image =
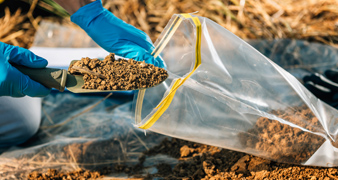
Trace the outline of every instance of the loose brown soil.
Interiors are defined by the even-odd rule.
[[[313,180],[317,179],[328,180],[338,178],[338,168],[332,168],[310,167],[279,163],[254,156],[243,153],[201,144],[175,139],[170,140],[165,139],[162,143],[148,151],[144,152],[144,156],[140,158],[139,162],[136,166],[130,167],[123,165],[117,165],[113,168],[108,168],[97,171],[88,172],[80,169],[73,172],[63,173],[53,170],[43,173],[32,172],[29,176],[30,179],[38,179],[37,176],[41,179],[57,179],[66,175],[64,174],[70,174],[74,179],[83,177],[85,172],[87,173],[95,173],[91,177],[95,179],[103,177],[111,172],[124,172],[134,178],[147,179],[153,179],[156,177],[160,177],[164,179],[183,179],[188,180],[192,179],[217,180],[230,179],[237,180],[280,179],[309,179]],[[166,154],[174,157],[180,160],[180,162],[172,168],[169,164],[161,164],[157,165],[158,171],[156,174],[141,175],[135,176],[140,169],[143,168],[143,163],[145,159],[156,154]],[[50,171],[56,173],[54,177],[50,175]],[[78,174],[78,177],[73,175]]]
[[[284,111],[280,110],[271,112],[271,113],[282,119],[286,120],[289,124],[263,117],[259,118],[253,128],[248,130],[248,132],[239,134],[240,139],[242,144],[246,147],[252,148],[261,152],[265,152],[261,156],[268,157],[273,160],[281,162],[294,163],[298,164],[302,163],[311,157],[314,152],[324,143],[325,139],[318,135],[312,133],[319,132],[320,124],[316,116],[314,116],[310,109],[304,106],[302,107],[297,107]],[[304,131],[309,129],[309,132]]]
[[[75,171],[71,172],[65,173],[60,172],[54,169],[49,169],[46,173],[42,173],[44,174],[35,171],[29,174],[28,179],[31,180],[43,180],[47,179],[52,180],[57,180],[70,179],[75,180],[92,179],[96,179],[100,177],[101,177],[100,173],[95,171],[93,172],[91,172],[87,170],[79,169]]]
[[[116,60],[113,52],[107,56],[102,61],[96,58],[92,59],[88,57],[82,59],[76,62],[68,68],[71,74],[83,74],[84,84],[82,88],[87,89],[110,90],[133,90],[135,89],[152,87],[160,83],[165,80],[169,76],[166,70],[147,63],[143,62],[136,61],[132,59],[127,60],[121,58]]]

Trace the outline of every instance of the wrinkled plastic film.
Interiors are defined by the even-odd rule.
[[[309,165],[324,166],[337,166],[338,162],[335,145],[337,133],[337,110],[329,106],[318,99],[305,88],[295,77],[259,52],[248,44],[227,30],[207,18],[190,15],[199,19],[201,26],[200,50],[201,64],[196,68],[196,40],[197,36],[196,23],[190,18],[183,17],[181,23],[161,52],[162,57],[167,65],[169,77],[165,82],[169,87],[159,86],[148,89],[144,94],[140,117],[142,121],[136,126],[170,136],[187,140],[244,152],[280,162]],[[170,96],[170,103],[163,109],[164,101]],[[184,80],[178,85],[178,80]],[[154,117],[159,118],[153,122]],[[166,26],[171,28],[171,23]],[[159,117],[159,111],[163,111]]]
[[[145,137],[142,130],[137,129],[132,125],[133,121],[133,113],[131,110],[131,97],[116,96],[105,99],[105,97],[96,95],[82,96],[70,93],[53,93],[43,99],[42,108],[42,121],[39,131],[31,142],[23,146],[16,146],[8,149],[0,155],[0,179],[26,179],[28,174],[34,171],[43,172],[50,168],[65,171],[73,171],[79,168],[94,170],[106,167],[113,167],[117,164],[132,165],[139,163],[139,159],[144,152],[157,145],[166,137],[149,131]],[[157,164],[164,161],[159,157],[153,157],[150,162]],[[118,176],[127,178],[126,174],[116,172],[112,172],[111,176],[116,177]]]

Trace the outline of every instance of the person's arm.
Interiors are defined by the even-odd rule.
[[[57,3],[62,7],[71,15],[73,15],[77,10],[86,5],[92,2],[97,1],[95,0],[53,0]]]

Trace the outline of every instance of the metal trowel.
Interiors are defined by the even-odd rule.
[[[17,69],[24,74],[28,75],[31,79],[42,84],[43,85],[48,88],[54,88],[62,92],[67,88],[68,91],[75,93],[91,93],[104,92],[123,91],[127,91],[125,90],[107,90],[85,89],[81,88],[84,84],[83,75],[73,75],[69,73],[66,69],[48,68],[30,68],[23,66],[12,64]],[[73,60],[70,65],[70,67],[74,63],[79,60]],[[136,89],[130,89],[133,90],[138,90]]]

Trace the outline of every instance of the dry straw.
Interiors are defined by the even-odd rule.
[[[18,10],[13,14],[12,15],[9,9],[10,8],[5,8],[5,14],[0,20],[0,41],[7,43],[13,44],[18,46],[23,44],[20,44],[18,40],[18,39],[26,33],[25,29],[20,27],[26,26],[24,25],[24,21],[25,21],[27,16],[23,15],[21,15],[21,10]]]
[[[27,13],[22,13],[20,8],[15,11],[15,13],[11,13],[8,7],[5,7],[4,14],[4,16],[0,18],[0,41],[10,44],[27,48],[32,44],[35,32],[38,27],[39,22],[41,21],[41,17],[34,18],[33,15],[34,10],[38,1],[39,0],[33,0],[30,8]]]
[[[172,0],[168,1],[150,0],[103,0],[104,7],[110,10],[118,17],[144,31],[155,41],[173,14],[178,13],[186,13],[197,12],[196,14],[201,16],[208,17],[229,30],[243,39],[268,39],[285,38],[302,39],[337,46],[338,42],[338,4],[337,0],[286,0],[282,1],[274,0],[230,0],[226,1],[222,0]],[[31,11],[26,14],[20,14],[20,10],[12,14],[6,9],[5,16],[0,19],[0,40],[9,43],[29,47],[32,43],[36,26],[41,18],[32,19]],[[33,7],[41,7],[62,17],[68,16],[63,9],[58,6],[52,1],[22,0],[31,3]]]
[[[104,0],[105,8],[109,9],[120,18],[144,31],[149,34],[152,40],[156,40],[159,35],[170,18],[174,13],[186,13],[198,11],[197,15],[208,17],[240,37],[244,39],[265,39],[288,38],[301,39],[325,43],[335,46],[338,42],[338,2],[335,0],[286,0],[282,1],[274,0],[230,0],[226,1],[216,0],[173,0],[169,1],[149,0],[145,0],[141,2],[137,0]]]

